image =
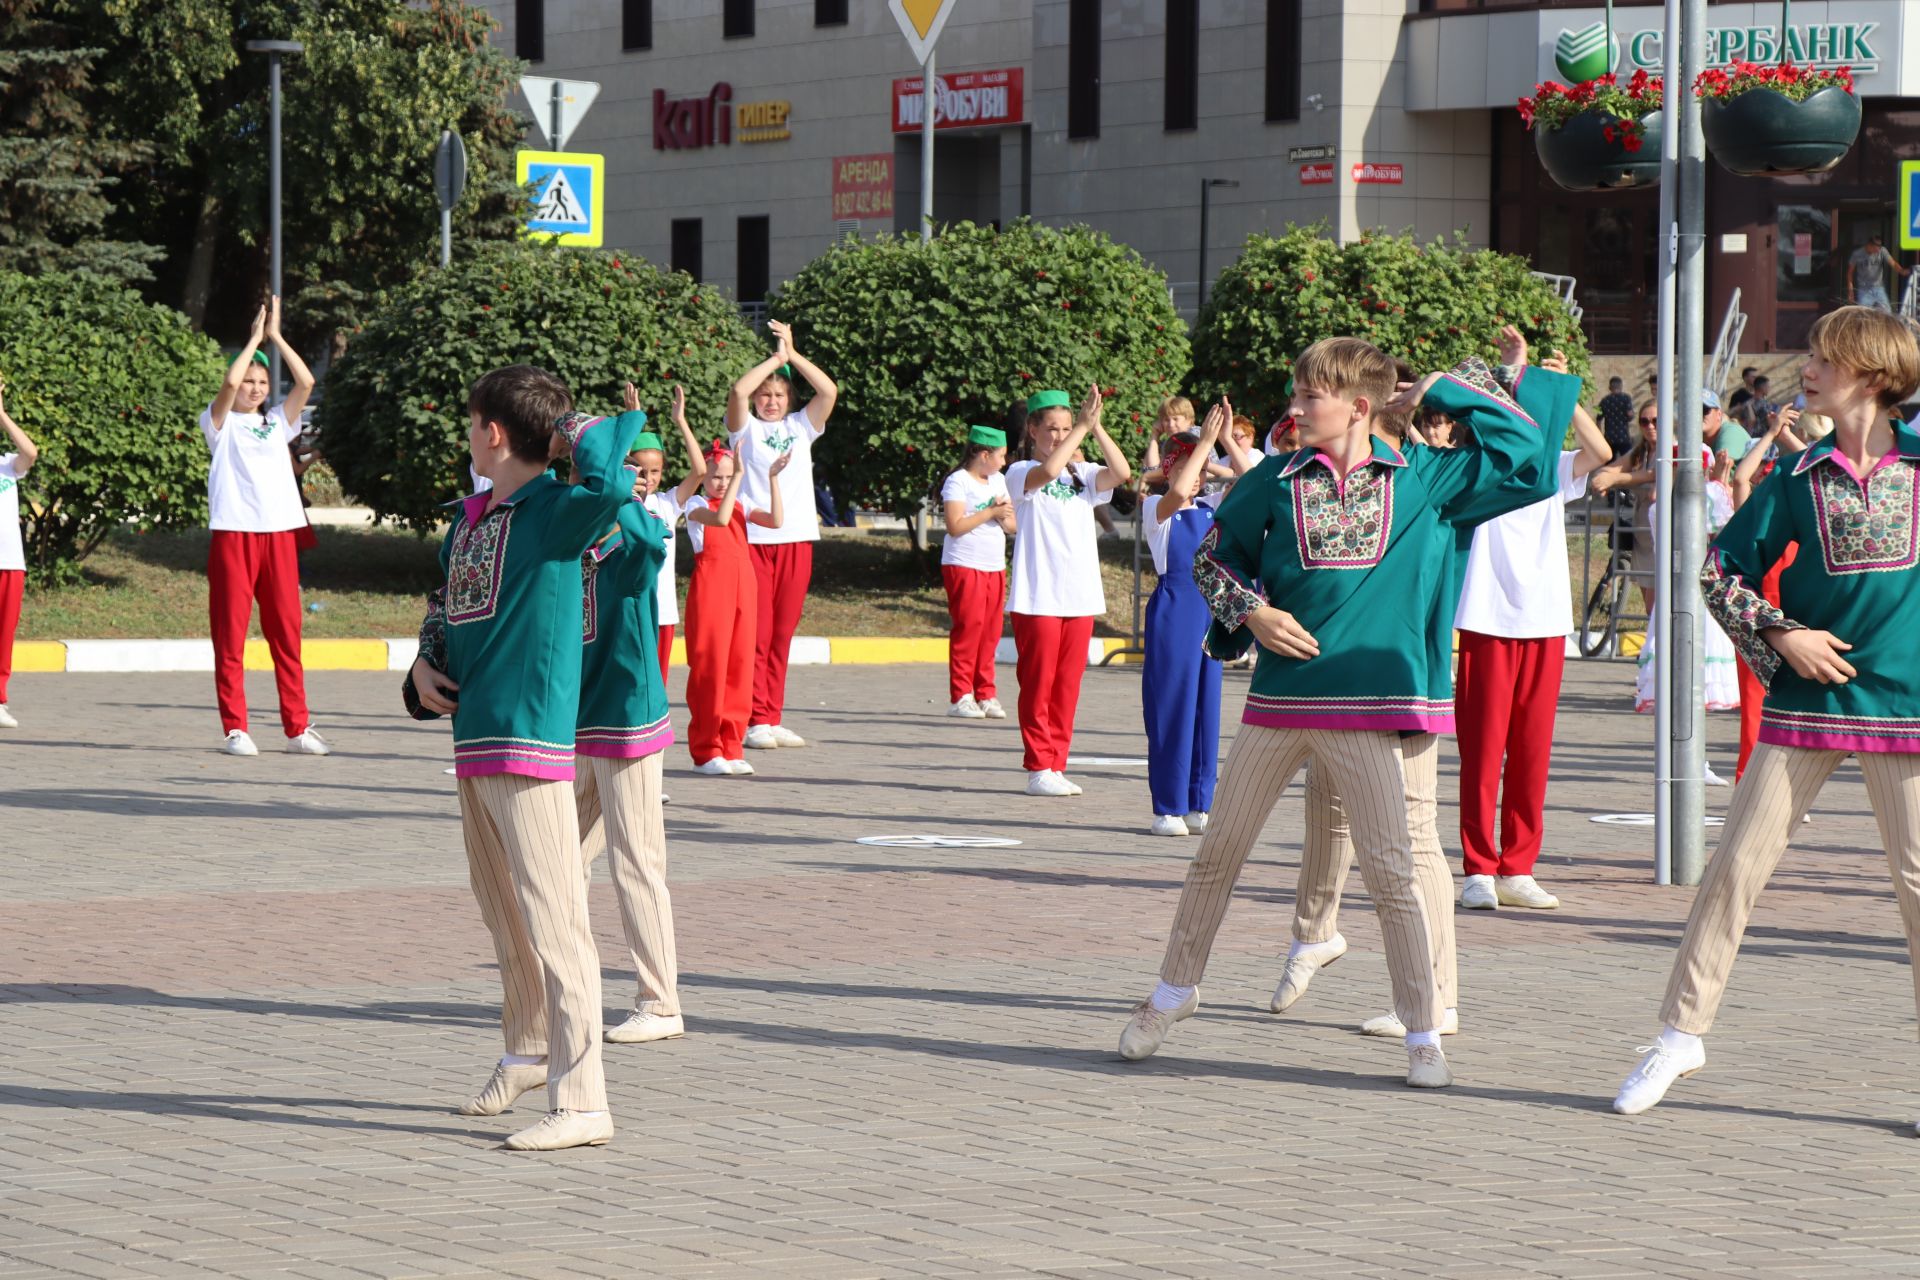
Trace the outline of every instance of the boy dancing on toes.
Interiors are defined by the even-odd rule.
[[[1483,361],[1470,361],[1396,393],[1393,361],[1362,339],[1333,338],[1314,343],[1295,362],[1293,408],[1302,448],[1261,462],[1229,492],[1195,558],[1194,574],[1213,616],[1206,651],[1223,659],[1236,657],[1257,640],[1263,651],[1209,824],[1182,891],[1157,988],[1135,1010],[1119,1042],[1121,1057],[1137,1061],[1156,1051],[1173,1023],[1194,1013],[1201,976],[1238,874],[1281,792],[1309,759],[1348,800],[1360,866],[1385,936],[1397,1012],[1409,1030],[1409,1085],[1442,1088],[1453,1081],[1437,1039],[1442,1012],[1433,976],[1433,946],[1409,846],[1401,733],[1430,733],[1451,724],[1452,703],[1431,697],[1428,587],[1441,573],[1447,544],[1438,530],[1538,457],[1539,429],[1499,388]],[[1402,452],[1371,435],[1378,414],[1407,411],[1424,396],[1474,428],[1476,447]]]
[[[1864,307],[1844,307],[1820,318],[1812,328],[1803,380],[1807,409],[1831,418],[1834,432],[1776,470],[1720,531],[1700,575],[1708,607],[1767,690],[1756,749],[1734,791],[1719,846],[1707,866],[1672,971],[1662,1011],[1665,1028],[1621,1086],[1613,1107],[1635,1115],[1659,1103],[1673,1082],[1706,1064],[1701,1037],[1710,1030],[1753,905],[1783,854],[1791,831],[1831,773],[1850,752],[1858,759],[1889,863],[1920,997],[1920,664],[1911,641],[1920,628],[1920,434],[1888,422],[1886,414],[1920,387],[1920,348],[1901,319]],[[1803,550],[1781,576],[1778,607],[1762,598],[1762,578],[1793,541]]]
[[[1502,363],[1495,375],[1524,411],[1541,426],[1542,457],[1441,532],[1448,541],[1447,573],[1435,583],[1428,635],[1436,697],[1452,694],[1451,640],[1457,616],[1464,616],[1489,541],[1504,547],[1505,582],[1531,600],[1567,574],[1564,540],[1559,541],[1564,495],[1591,470],[1607,461],[1608,451],[1600,431],[1578,403],[1582,382],[1568,373],[1558,352],[1537,368],[1526,365],[1527,344],[1510,325],[1499,336]],[[1344,955],[1348,946],[1336,929],[1340,892],[1352,863],[1352,850],[1341,800],[1317,770],[1309,769],[1306,784],[1306,822],[1293,925],[1293,942],[1270,1008],[1283,1013],[1301,998],[1318,970]],[[1437,808],[1438,736],[1430,734],[1404,739],[1409,827],[1416,870],[1435,948],[1434,968],[1443,1006],[1442,1035],[1458,1032],[1458,973],[1454,936],[1452,875],[1439,837]],[[1462,634],[1462,713],[1457,718],[1464,759],[1475,734],[1486,732],[1487,711],[1465,712],[1469,677],[1467,639]],[[1404,1037],[1405,1026],[1389,1012],[1361,1023],[1362,1034]],[[1506,528],[1522,516],[1529,534],[1518,547],[1505,546]],[[1558,688],[1557,674],[1545,708],[1548,740]],[[1581,448],[1571,452],[1558,448],[1570,423]],[[1539,744],[1541,797],[1543,801],[1547,742]],[[1563,644],[1564,632],[1555,632],[1551,643]],[[1538,563],[1523,563],[1530,547]],[[1463,832],[1469,802],[1463,795]]]
[[[497,1115],[522,1094],[546,1084],[552,1108],[542,1120],[506,1139],[511,1150],[548,1150],[606,1143],[612,1134],[600,1054],[601,996],[599,959],[589,926],[573,787],[576,719],[581,701],[582,557],[631,503],[631,479],[621,462],[645,418],[637,413],[610,420],[573,412],[565,385],[547,371],[518,364],[483,375],[471,388],[469,441],[475,469],[492,487],[455,503],[441,554],[447,585],[430,596],[417,659],[404,691],[416,715],[451,714],[463,833],[473,888],[495,946],[504,992],[502,1019],[507,1051],[484,1088],[459,1110],[463,1115]],[[569,450],[579,484],[567,485],[547,472],[550,451]]]
[[[643,461],[630,500],[619,507],[618,524],[582,557],[584,645],[576,742],[580,762],[574,787],[582,846],[596,853],[595,826],[602,824],[613,883],[638,983],[632,1012],[624,1022],[605,1031],[606,1042],[641,1043],[681,1036],[685,1030],[677,999],[677,959],[666,868],[662,753],[673,741],[657,637],[657,583],[673,532],[644,505],[660,477],[661,438],[647,430],[639,435],[632,448]],[[643,419],[635,389],[626,385],[627,417]]]

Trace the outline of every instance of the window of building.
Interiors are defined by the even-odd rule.
[[[735,296],[740,302],[757,302],[765,299],[770,287],[770,217],[761,215],[740,217],[737,222],[737,254]]]
[[[541,62],[544,58],[544,0],[515,0],[515,52],[517,57],[530,62]]]
[[[755,0],[723,0],[723,38],[745,38],[755,35]]]
[[[1299,120],[1302,55],[1301,44],[1301,0],[1267,0],[1265,120],[1269,122],[1290,122]]]
[[[1072,139],[1097,138],[1100,132],[1100,89],[1101,11],[1100,0],[1068,0],[1068,137]]]
[[[622,0],[622,47],[624,51],[651,50],[653,42],[653,0]]]
[[[1171,131],[1196,129],[1198,121],[1199,58],[1199,0],[1166,0],[1166,24],[1164,94],[1164,129]]]
[[[849,9],[848,0],[815,0],[815,26],[829,26],[846,25],[849,21]]]
[[[703,240],[702,219],[674,219],[671,224],[671,238],[670,261],[673,270],[686,272],[699,282],[703,277],[703,264],[702,260]]]

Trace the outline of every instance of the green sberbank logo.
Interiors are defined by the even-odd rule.
[[[1555,61],[1563,77],[1574,83],[1596,79],[1606,74],[1618,60],[1618,41],[1610,40],[1604,21],[1577,30],[1561,32],[1555,44]]]

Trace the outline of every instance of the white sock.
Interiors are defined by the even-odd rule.
[[[1311,959],[1316,957],[1316,953],[1329,950],[1333,948],[1338,939],[1337,934],[1335,938],[1319,942],[1303,942],[1296,939],[1290,944],[1288,959],[1295,959],[1304,955]]]
[[[500,1059],[501,1064],[507,1066],[530,1066],[544,1064],[547,1060],[545,1055],[523,1055],[505,1054]]]
[[[1158,983],[1150,999],[1150,1004],[1153,1009],[1163,1012],[1170,1012],[1176,1010],[1190,998],[1198,988],[1191,986],[1174,986],[1164,982]]]
[[[1675,1052],[1683,1052],[1695,1050],[1701,1047],[1701,1037],[1695,1034],[1683,1032],[1669,1026],[1663,1029],[1658,1039],[1658,1045],[1662,1048]]]
[[[1405,1038],[1406,1045],[1410,1049],[1422,1046],[1428,1046],[1439,1047],[1440,1041],[1438,1030],[1420,1031],[1409,1030]]]
[[[1444,1018],[1453,1020],[1457,1023],[1458,1019],[1457,1008],[1447,1008],[1444,1013]]]

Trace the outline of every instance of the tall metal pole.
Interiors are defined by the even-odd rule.
[[[930,50],[923,69],[923,111],[920,166],[921,202],[921,231],[923,243],[930,242],[933,236],[935,117],[937,98],[936,52]]]
[[[1655,884],[1672,884],[1672,813],[1671,809],[1673,688],[1669,655],[1673,652],[1672,599],[1665,567],[1673,562],[1672,522],[1672,462],[1675,452],[1675,353],[1677,249],[1676,204],[1681,132],[1671,89],[1663,96],[1663,140],[1657,247],[1658,328],[1656,346],[1657,367],[1654,524],[1655,564],[1648,567],[1655,605],[1649,623],[1655,642]],[[1665,6],[1663,74],[1666,85],[1676,84],[1677,52],[1681,44],[1679,0],[1668,0]]]
[[[1676,296],[1676,352],[1675,423],[1679,450],[1673,481],[1673,534],[1675,555],[1671,565],[1673,696],[1672,745],[1672,872],[1676,883],[1698,885],[1705,865],[1704,822],[1705,725],[1702,638],[1707,624],[1697,575],[1705,553],[1704,471],[1701,459],[1703,378],[1706,155],[1699,104],[1690,88],[1704,65],[1706,0],[1683,0],[1678,83],[1669,82],[1668,102],[1678,101],[1681,130],[1676,207],[1679,237]]]
[[[451,233],[452,211],[444,208],[441,212],[441,246],[440,265],[444,268],[450,265],[451,249]]]
[[[550,101],[550,120],[551,126],[550,139],[555,152],[562,150],[562,136],[563,90],[561,81],[557,78],[551,86]]]
[[[1210,192],[1213,184],[1211,180],[1203,178],[1201,195],[1197,276],[1197,293],[1196,314],[1204,307],[1207,279],[1207,249],[1209,230],[1209,216]]]
[[[269,53],[270,101],[270,256],[271,293],[277,298],[282,294],[283,264],[282,229],[282,169],[281,52],[276,50]],[[271,398],[277,401],[282,393],[282,358],[277,342],[270,353]]]

